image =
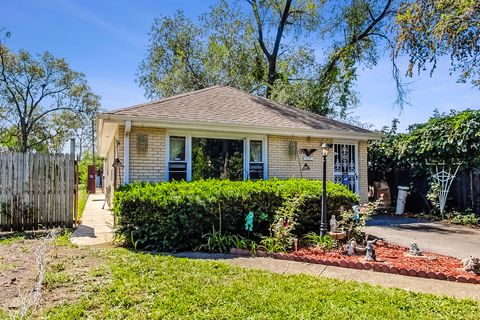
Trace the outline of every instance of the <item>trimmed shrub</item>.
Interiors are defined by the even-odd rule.
[[[246,181],[212,180],[187,182],[168,182],[155,184],[137,183],[123,186],[114,193],[114,210],[119,226],[116,233],[124,235],[128,241],[137,248],[168,251],[193,249],[202,243],[202,235],[215,230],[228,234],[248,235],[245,229],[245,216],[252,210],[255,214],[253,233],[247,236],[269,235],[269,227],[273,220],[276,211],[285,206],[289,198],[300,197],[302,202],[296,221],[297,225],[295,231],[299,235],[312,231],[318,231],[320,222],[322,185],[320,181],[302,179]],[[341,185],[327,182],[327,204],[329,213],[338,213],[341,206],[348,207],[359,202],[359,197]],[[259,219],[261,213],[266,219]]]

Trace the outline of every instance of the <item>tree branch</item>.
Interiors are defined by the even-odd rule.
[[[263,31],[263,23],[260,17],[256,0],[247,0],[247,2],[251,4],[254,14],[257,25],[258,39],[258,41],[262,50],[267,58],[268,59],[270,59],[270,54],[268,50],[265,45]]]

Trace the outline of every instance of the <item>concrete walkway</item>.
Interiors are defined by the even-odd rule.
[[[105,195],[96,193],[98,194],[90,194],[85,207],[82,218],[82,222],[73,233],[70,239],[72,243],[79,245],[97,245],[111,242],[113,238],[113,229],[114,221],[113,216],[107,204],[103,210],[102,208],[104,203]]]
[[[409,246],[412,242],[416,242],[421,250],[451,256],[460,259],[467,258],[472,255],[480,258],[480,230],[456,225],[411,218],[407,218],[395,216],[377,216],[367,222],[366,233],[382,238],[391,243],[405,246]]]
[[[232,265],[249,268],[258,269],[281,274],[305,274],[343,280],[349,280],[366,283],[379,286],[403,289],[409,291],[461,298],[469,298],[480,300],[480,285],[460,283],[431,279],[411,277],[393,274],[380,273],[366,270],[359,270],[314,264],[292,261],[279,260],[270,258],[252,257],[243,257],[221,254],[210,254],[194,252],[187,252],[183,253],[175,254],[176,257],[184,257],[192,259],[209,259],[221,261]]]

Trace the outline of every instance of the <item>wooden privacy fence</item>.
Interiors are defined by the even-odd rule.
[[[0,230],[5,231],[31,230],[43,228],[66,227],[72,227],[76,210],[76,166],[74,156],[69,154],[56,154],[22,153],[0,152]]]

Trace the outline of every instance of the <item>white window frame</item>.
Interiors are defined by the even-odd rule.
[[[359,180],[360,182],[359,169],[359,150],[358,145],[359,147],[358,141],[354,140],[355,141],[349,140],[333,140],[332,149],[332,170],[333,178],[334,180],[335,168],[335,164],[334,145],[337,144],[344,144],[351,145],[355,146],[355,155],[356,165],[355,172],[357,179],[356,183],[355,192],[358,196],[360,193],[360,185]]]
[[[187,181],[192,181],[192,138],[206,138],[219,139],[242,140],[244,141],[244,147],[243,180],[249,180],[250,164],[250,140],[262,141],[262,146],[263,174],[263,179],[268,179],[268,145],[267,147],[268,140],[266,135],[247,135],[239,133],[205,131],[189,130],[167,129],[165,136],[165,181],[169,181],[169,170],[168,166],[170,153],[170,136],[186,137],[185,148],[186,146],[185,154],[187,165]]]

